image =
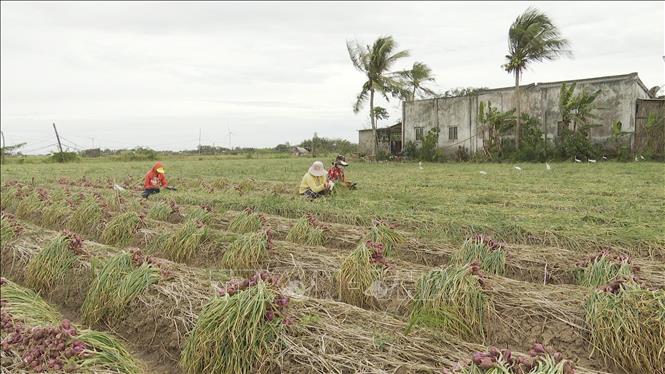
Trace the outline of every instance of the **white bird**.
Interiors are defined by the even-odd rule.
[[[551,166],[546,162],[546,170],[551,170]]]
[[[641,155],[640,154],[640,159],[643,160],[645,160],[645,158]]]
[[[420,160],[418,164],[420,170],[423,170],[422,163]]]
[[[479,173],[483,175],[487,175],[487,172],[481,170]]]
[[[635,156],[635,161],[638,162],[639,160],[637,156]]]
[[[588,159],[588,162],[591,163],[595,163],[598,161],[594,159]]]
[[[603,160],[607,160],[608,158],[605,156],[602,157]]]
[[[522,170],[521,167],[515,165],[514,168],[515,169],[521,171]]]
[[[117,191],[126,191],[124,190],[126,189],[121,186],[115,183],[113,185],[113,189]]]
[[[583,161],[579,160],[575,155],[575,161],[576,163],[580,163]]]

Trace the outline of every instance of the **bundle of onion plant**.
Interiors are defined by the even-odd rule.
[[[103,214],[102,208],[94,198],[87,198],[81,202],[71,216],[66,226],[72,231],[93,236],[96,236],[102,222]]]
[[[30,220],[34,220],[41,212],[41,210],[44,205],[42,201],[39,198],[38,194],[35,192],[28,195],[20,200],[17,205],[16,212],[16,216],[21,219]]]
[[[189,374],[208,373],[253,373],[260,370],[271,355],[278,351],[279,339],[284,325],[282,317],[274,312],[280,309],[278,303],[283,304],[274,286],[259,277],[254,279],[252,287],[248,285],[242,290],[229,293],[227,289],[222,297],[214,297],[202,310],[181,354],[180,365],[184,372]]]
[[[171,213],[172,209],[165,201],[159,201],[153,205],[150,209],[148,213],[148,218],[162,221],[166,221]]]
[[[417,283],[409,321],[408,329],[415,325],[423,325],[437,328],[468,341],[483,342],[486,334],[486,324],[494,309],[491,301],[483,289],[485,283],[478,263],[463,265],[451,265],[445,268],[432,270],[420,278]]]
[[[201,205],[190,210],[186,217],[189,220],[197,220],[207,224],[211,222],[213,217],[212,208],[207,205]]]
[[[586,322],[591,334],[591,342],[595,350],[599,352],[607,362],[610,362],[628,372],[641,373],[665,373],[665,290],[650,290],[643,286],[636,277],[621,277],[595,291],[585,305],[586,313]]]
[[[254,232],[258,230],[262,227],[264,221],[261,216],[257,213],[256,214],[252,208],[246,208],[231,221],[229,225],[229,230],[238,233],[245,233]]]
[[[313,215],[308,213],[304,217],[300,218],[287,234],[286,240],[296,243],[311,245],[323,245],[326,238],[326,227],[319,223]]]
[[[81,307],[82,318],[86,323],[94,324],[102,320],[113,320],[120,317],[129,303],[151,286],[160,280],[160,273],[159,269],[147,263],[135,263],[132,253],[122,253],[111,258],[101,265],[101,269],[97,272]]]
[[[338,292],[340,300],[346,303],[362,307],[372,307],[377,303],[374,297],[365,292],[371,288],[372,284],[380,279],[387,265],[383,255],[383,244],[367,241],[357,246],[352,253],[348,255],[342,263],[337,276]]]
[[[608,251],[603,251],[598,254],[577,263],[577,267],[575,273],[576,280],[578,284],[589,287],[597,287],[606,284],[619,277],[630,277],[635,269],[631,265],[630,258],[625,255],[612,256]]]
[[[135,234],[141,227],[145,227],[146,225],[142,217],[137,213],[133,211],[129,211],[118,215],[111,219],[106,225],[101,235],[101,240],[109,245],[120,246],[128,245],[133,239]]]
[[[23,228],[16,220],[15,216],[5,212],[1,212],[0,215],[0,245],[3,247],[20,235],[23,230]]]
[[[501,275],[505,272],[506,256],[503,244],[502,244],[482,235],[477,235],[463,242],[462,248],[453,255],[452,261],[459,264],[465,264],[473,262],[478,262],[484,272],[497,275]]]
[[[191,259],[206,240],[209,235],[207,227],[201,221],[190,220],[185,223],[177,230],[164,239],[163,247],[161,250],[164,256],[172,260],[181,262]]]
[[[383,244],[385,249],[385,256],[391,256],[395,245],[404,242],[405,238],[402,234],[396,231],[394,226],[388,224],[382,220],[374,219],[368,235],[368,240],[374,242]]]
[[[222,263],[224,267],[237,270],[246,270],[251,269],[262,262],[268,255],[268,251],[272,249],[273,245],[272,240],[272,232],[269,227],[258,232],[246,233],[238,236],[224,253],[222,259]]]
[[[59,200],[48,205],[43,208],[41,221],[43,225],[48,227],[53,228],[59,229],[64,227],[68,217],[72,214],[72,211],[64,200]]]
[[[47,291],[53,288],[57,284],[63,283],[69,271],[73,268],[77,261],[79,256],[84,254],[82,239],[77,235],[68,231],[66,231],[52,240],[48,245],[31,258],[26,267],[26,281],[30,287],[42,291]]]

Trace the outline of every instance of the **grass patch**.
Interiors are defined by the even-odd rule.
[[[634,281],[617,280],[601,290],[595,291],[586,304],[586,322],[591,332],[591,343],[604,359],[629,372],[640,373],[665,373],[665,304],[665,290],[652,291],[644,288]]]
[[[189,374],[210,373],[255,373],[269,355],[275,351],[282,324],[276,320],[268,322],[265,317],[268,308],[275,298],[275,292],[263,282],[258,282],[256,286],[251,287],[232,296],[218,297],[213,298],[203,309],[186,343],[181,355],[180,365],[184,372]]]
[[[206,224],[209,224],[213,218],[213,214],[211,209],[207,207],[195,207],[189,211],[186,217],[189,220],[197,220]]]
[[[128,253],[123,253],[107,260],[96,275],[81,307],[82,319],[89,324],[94,324],[104,319],[111,320],[119,318],[131,301],[146,290],[149,286],[158,282],[160,278],[159,270],[144,263],[137,266],[132,260],[132,255]]]
[[[361,307],[370,307],[375,305],[375,298],[366,294],[366,290],[368,290],[375,281],[379,280],[382,274],[382,268],[371,261],[373,252],[371,248],[365,243],[361,243],[350,255],[346,257],[341,266],[337,276],[338,290],[338,294],[341,301]]]
[[[238,233],[248,233],[258,231],[262,226],[262,220],[259,214],[255,213],[251,208],[246,208],[231,221],[229,225],[229,230]]]
[[[207,227],[196,221],[188,221],[176,231],[167,237],[164,241],[163,247],[161,250],[164,256],[172,260],[181,262],[186,261],[192,258],[202,244],[207,239],[209,235]]]
[[[94,198],[88,198],[83,201],[80,204],[76,209],[68,221],[67,227],[73,231],[88,235],[97,236],[103,213],[103,212],[100,206]]]
[[[22,228],[16,221],[14,217],[10,215],[3,212],[0,216],[0,246],[4,247],[6,245],[18,236],[22,230]]]
[[[485,326],[488,317],[493,307],[488,296],[484,293],[477,277],[473,272],[478,269],[478,265],[452,265],[442,269],[432,270],[420,278],[417,283],[409,323],[407,330],[416,325],[423,325],[437,328],[468,341],[479,342],[484,341],[486,331]]]
[[[59,235],[33,257],[29,261],[26,268],[26,282],[32,288],[42,291],[46,291],[50,290],[58,283],[63,283],[68,272],[73,268],[76,263],[78,258],[71,246],[73,241],[64,235]]]
[[[394,230],[391,226],[384,222],[379,220],[373,220],[368,236],[368,240],[373,242],[380,243],[384,246],[386,257],[391,255],[395,245],[404,242],[405,238],[402,234]]]
[[[612,258],[608,253],[604,252],[586,262],[579,263],[575,273],[577,283],[583,286],[592,287],[597,287],[606,284],[619,277],[630,277],[632,274],[632,268],[627,257],[623,256],[619,256]]]
[[[249,270],[262,262],[267,256],[269,251],[272,247],[272,239],[270,230],[247,233],[238,236],[224,253],[222,259],[222,263],[224,267],[239,270]]]
[[[320,246],[324,244],[326,237],[325,229],[318,223],[312,215],[307,215],[304,217],[300,218],[287,234],[286,239],[287,240],[295,243]]]
[[[505,271],[506,261],[506,254],[501,245],[490,239],[480,236],[466,240],[463,244],[460,250],[455,253],[452,257],[453,262],[461,265],[474,262],[478,262],[484,272],[497,275],[503,275]]]
[[[142,218],[135,211],[129,211],[116,216],[107,223],[101,235],[101,238],[105,243],[116,246],[124,246],[129,244],[133,240],[134,234],[144,223]]]

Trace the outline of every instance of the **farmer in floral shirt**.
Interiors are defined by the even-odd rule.
[[[337,183],[351,189],[356,189],[356,183],[353,183],[345,178],[344,167],[348,165],[343,155],[338,155],[334,162],[332,167],[328,170],[327,179],[332,182]]]

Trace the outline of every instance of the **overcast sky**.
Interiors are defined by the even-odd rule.
[[[513,85],[513,78],[501,69],[507,49],[507,31],[513,20],[531,4],[547,13],[571,42],[575,58],[533,65],[524,77],[524,83],[553,81],[637,72],[647,87],[664,84],[665,15],[663,2],[486,2],[455,3],[433,2],[243,3],[111,2],[27,3],[1,2],[1,123],[7,144],[28,142],[24,150],[42,153],[53,149],[54,138],[51,123],[55,122],[66,143],[79,148],[148,146],[157,149],[194,149],[202,131],[202,143],[228,146],[231,129],[231,145],[264,147],[286,142],[297,143],[314,135],[343,138],[357,142],[357,129],[369,127],[367,110],[355,115],[351,107],[365,77],[351,66],[345,44],[348,39],[370,43],[380,35],[393,35],[401,49],[408,49],[412,55],[396,68],[405,68],[419,60],[429,65],[437,76],[436,91],[463,86],[503,87]],[[396,101],[384,104],[393,114],[383,125],[396,122],[401,115],[400,104]]]

